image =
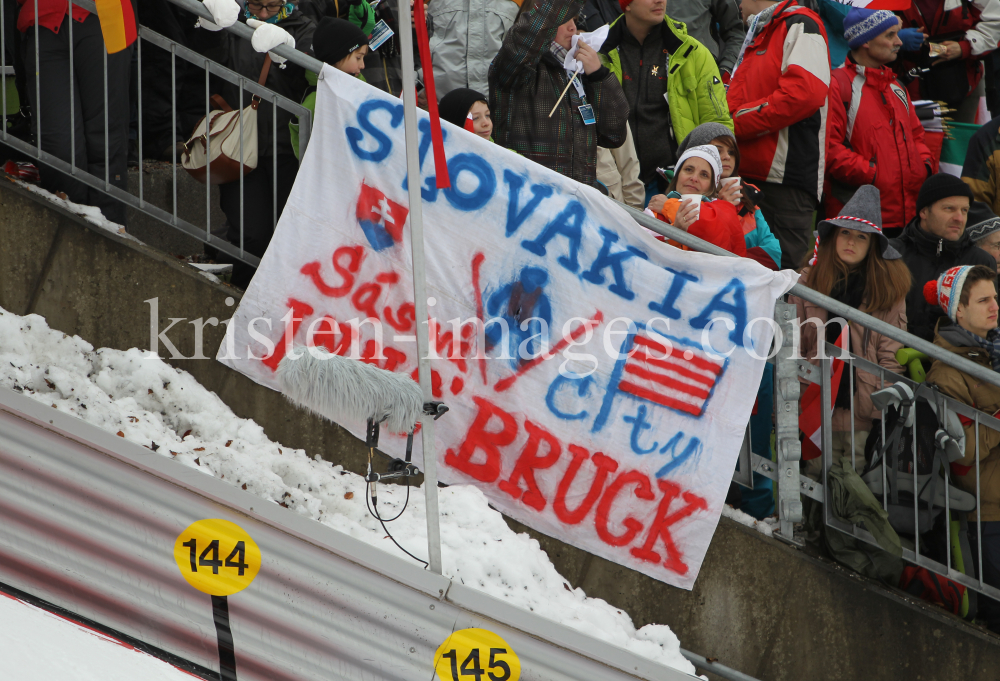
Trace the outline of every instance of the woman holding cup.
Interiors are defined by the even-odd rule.
[[[731,201],[736,207],[744,240],[747,256],[772,269],[779,269],[781,250],[779,241],[773,234],[761,212],[756,206],[756,199],[760,194],[760,190],[738,177],[740,158],[738,147],[733,133],[723,125],[710,122],[697,126],[682,142],[678,150],[679,156],[692,146],[707,145],[714,146],[720,155],[722,181],[718,197]],[[659,212],[667,198],[664,194],[652,197],[648,206],[653,213]]]
[[[650,209],[657,218],[702,239],[741,256],[747,254],[736,208],[732,200],[733,192],[731,187],[720,192],[719,182],[722,175],[722,161],[716,148],[710,144],[689,147],[678,159],[674,176],[668,187],[668,194],[653,198],[662,200],[657,202],[657,210]]]

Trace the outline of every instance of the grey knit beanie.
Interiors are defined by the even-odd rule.
[[[700,125],[693,129],[684,139],[679,146],[677,152],[678,158],[690,147],[710,144],[715,139],[719,137],[730,137],[736,144],[736,139],[734,133],[724,125],[714,122],[708,122]]]

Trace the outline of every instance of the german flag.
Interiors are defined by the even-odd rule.
[[[137,39],[137,31],[134,11],[130,0],[96,0],[96,7],[108,53],[112,54],[122,51],[132,44]]]

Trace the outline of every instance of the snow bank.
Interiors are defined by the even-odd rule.
[[[773,536],[773,532],[777,525],[772,519],[757,520],[752,516],[740,510],[728,505],[723,505],[723,510],[722,515],[748,527],[752,527],[761,533],[769,537]]]
[[[50,202],[80,216],[88,222],[100,228],[118,235],[137,243],[143,243],[127,232],[125,227],[106,218],[99,207],[78,204],[58,196],[36,185],[19,180],[13,180],[16,184],[29,191],[40,196]]]
[[[0,592],[0,667],[4,678],[20,681],[136,681],[192,681],[198,678],[146,653],[136,650],[98,632],[8,596]]]
[[[236,417],[220,399],[190,376],[143,350],[94,349],[88,342],[50,329],[40,315],[22,317],[0,310],[0,384],[220,479],[407,560],[366,509],[364,478],[305,453],[270,441],[256,422]],[[679,640],[666,625],[648,625],[636,630],[629,616],[601,599],[589,598],[581,589],[572,589],[534,539],[512,531],[477,488],[458,485],[440,490],[442,552],[445,574],[454,580],[665,665],[693,674],[695,667],[680,655]],[[389,526],[395,538],[412,554],[427,558],[424,495],[415,487],[404,515]],[[381,484],[378,497],[381,516],[395,517],[405,500],[405,488]]]

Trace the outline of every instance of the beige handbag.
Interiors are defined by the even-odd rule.
[[[199,121],[190,139],[184,143],[184,151],[181,156],[182,166],[200,183],[206,183],[207,178],[212,185],[225,184],[239,179],[256,168],[258,155],[257,142],[257,110],[260,100],[254,95],[251,104],[241,111],[235,111],[217,94],[210,99],[217,108],[210,110],[208,116]],[[258,83],[263,86],[266,81],[271,63],[271,58],[269,53],[265,59]],[[243,159],[242,170],[240,162],[241,147],[240,124],[242,119],[242,151]]]

